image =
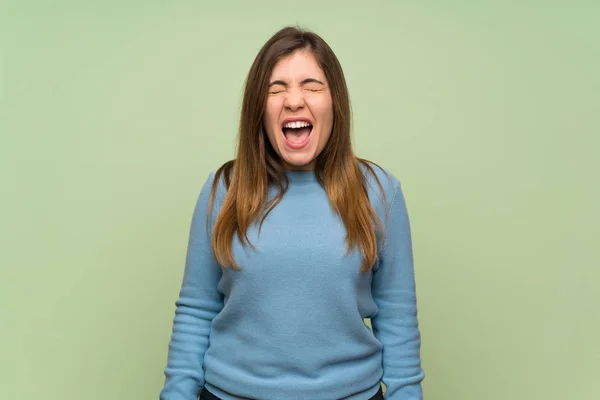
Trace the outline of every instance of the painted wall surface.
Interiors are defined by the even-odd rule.
[[[159,398],[177,296],[182,277],[188,230],[195,200],[208,173],[233,156],[244,77],[256,53],[269,36],[286,24],[298,24],[322,34],[337,54],[346,72],[354,114],[353,138],[357,154],[386,166],[402,181],[412,223],[426,400],[591,400],[600,399],[600,211],[600,139],[600,3],[596,1],[316,1],[292,2],[107,0],[102,2],[11,0],[0,5],[0,325],[0,399],[90,400]]]

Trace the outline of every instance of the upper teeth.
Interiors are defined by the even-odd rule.
[[[294,122],[289,122],[284,125],[285,128],[298,128],[307,127],[311,125],[308,122],[304,121],[292,121]]]

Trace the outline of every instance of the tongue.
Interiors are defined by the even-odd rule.
[[[294,143],[300,143],[304,141],[309,135],[311,131],[312,127],[304,127],[302,128],[285,128],[284,133],[285,137],[290,141]]]

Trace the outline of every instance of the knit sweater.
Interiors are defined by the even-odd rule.
[[[385,245],[371,271],[360,272],[362,258],[358,248],[347,255],[344,223],[331,207],[326,192],[320,185],[313,171],[288,170],[289,186],[281,201],[265,219],[259,235],[257,223],[249,227],[248,236],[255,249],[244,247],[235,235],[232,244],[233,257],[242,269],[220,268],[211,252],[210,231],[206,226],[208,201],[215,172],[211,172],[201,190],[192,216],[183,280],[176,305],[161,400],[196,400],[203,386],[223,400],[259,399],[264,400],[367,400],[379,390],[381,380],[386,386],[385,399],[390,400],[416,400],[422,398],[421,382],[424,378],[420,355],[421,338],[418,324],[410,224],[401,184],[388,170],[374,167],[384,189],[387,205],[374,179],[367,173],[369,199],[385,228]],[[213,227],[226,190],[221,180],[209,220],[209,228]],[[371,318],[372,331],[363,321]]]

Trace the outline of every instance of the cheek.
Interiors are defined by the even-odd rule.
[[[279,115],[281,111],[281,102],[276,99],[269,99],[266,104],[265,109],[265,113],[264,120],[269,124],[273,124],[278,122]]]
[[[333,112],[332,103],[330,99],[326,98],[313,99],[310,108],[314,116],[323,124],[327,125],[331,125],[333,121]]]
[[[277,149],[278,147],[278,141],[279,141],[277,132],[275,131],[274,130],[272,125],[265,125],[266,133],[267,138],[273,148]]]
[[[263,118],[263,125],[270,140],[273,141],[276,136],[278,125],[278,119],[279,121],[276,104],[273,104],[273,102],[267,102]]]
[[[319,116],[323,124],[322,127],[323,131],[321,133],[322,136],[319,141],[322,147],[326,144],[330,137],[333,126],[333,110],[331,101],[327,100],[323,101],[319,110],[320,114]]]

